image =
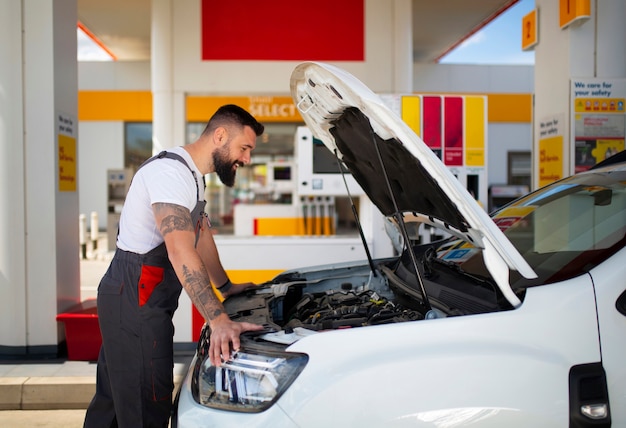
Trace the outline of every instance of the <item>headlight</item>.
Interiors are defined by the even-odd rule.
[[[260,412],[270,407],[290,385],[300,373],[308,361],[308,356],[305,354],[250,350],[243,349],[234,354],[231,360],[218,367],[213,366],[206,355],[202,358],[198,358],[194,371],[193,394],[197,402],[208,407],[244,412]]]

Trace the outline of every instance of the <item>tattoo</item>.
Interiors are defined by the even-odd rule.
[[[189,210],[181,206],[175,204],[161,203],[156,203],[154,206],[155,215],[164,215],[159,228],[161,236],[165,237],[168,233],[176,231],[194,231]]]
[[[211,288],[209,277],[204,272],[191,270],[188,266],[184,265],[182,267],[184,279],[184,284],[185,288],[193,302],[207,320],[213,320],[224,312],[221,304]]]

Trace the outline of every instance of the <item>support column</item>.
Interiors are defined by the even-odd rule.
[[[535,49],[535,95],[533,126],[533,189],[549,181],[573,174],[576,168],[575,126],[571,85],[573,80],[584,82],[607,79],[609,85],[616,79],[626,79],[626,52],[623,47],[626,42],[626,30],[621,22],[626,12],[626,4],[621,0],[590,0],[590,17],[574,23],[563,29],[559,25],[559,12],[560,2],[549,0],[535,0],[539,12],[538,27],[539,41]],[[546,138],[546,134],[541,131],[556,120],[557,124],[553,129],[556,138]],[[588,98],[599,99],[606,95],[595,95],[590,90]],[[582,0],[570,0],[567,4],[576,6]],[[612,97],[620,96],[616,88],[614,84]]]
[[[22,7],[21,2],[9,1],[1,1],[0,6],[0,59],[0,90],[2,94],[0,98],[0,205],[4,208],[0,209],[0,289],[3,297],[0,301],[0,354],[25,351],[26,342],[26,260],[25,239],[26,235],[24,181],[25,174],[24,163],[24,140],[22,86]]]
[[[412,0],[394,0],[393,5],[394,31],[394,38],[393,93],[411,93],[413,89],[413,52],[412,29]]]
[[[174,117],[175,111],[179,112],[184,110],[175,110],[175,106],[178,107],[173,90],[174,71],[172,22],[173,10],[172,0],[152,0],[151,51],[151,81],[153,105],[153,153],[155,154],[165,149],[184,144],[182,140],[177,138],[174,134]]]
[[[174,89],[175,66],[173,56],[173,47],[174,41],[172,16],[174,5],[172,0],[152,0],[151,51],[151,74],[153,105],[153,153],[155,154],[163,150],[185,144],[185,129],[186,121],[185,94]],[[179,306],[174,315],[173,321],[176,328],[173,342],[192,342],[192,303],[187,294],[183,292],[179,299]]]
[[[2,2],[0,14],[0,49],[5,60],[0,67],[0,85],[4,93],[0,100],[0,138],[2,154],[2,173],[5,177],[0,183],[0,198],[5,208],[0,215],[0,260],[3,297],[0,301],[0,354],[56,354],[58,344],[63,338],[63,326],[56,322],[55,316],[80,300],[80,278],[78,226],[77,121],[76,0],[54,0],[49,2],[23,0],[14,2]]]

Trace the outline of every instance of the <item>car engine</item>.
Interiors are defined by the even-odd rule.
[[[259,335],[265,340],[283,342],[278,336],[288,335],[295,331],[319,332],[347,328],[355,328],[367,326],[488,312],[510,309],[510,305],[503,299],[493,281],[488,277],[464,271],[459,264],[444,260],[432,246],[417,246],[412,249],[418,257],[419,279],[407,254],[395,258],[373,261],[373,268],[366,263],[351,263],[290,271],[285,272],[257,289],[227,299],[223,304],[232,320],[250,322],[266,326],[263,335],[253,334],[258,341]],[[425,299],[417,282],[421,280],[428,295]],[[479,267],[478,272],[488,272],[483,267]]]

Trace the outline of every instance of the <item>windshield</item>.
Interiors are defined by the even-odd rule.
[[[626,227],[626,171],[599,170],[573,176],[536,191],[493,213],[492,218],[537,274],[538,278],[530,280],[524,278],[516,272],[511,272],[510,283],[514,289],[560,281],[577,276],[588,271],[612,255],[624,246]],[[477,250],[468,244],[458,241],[449,241],[437,253],[442,260],[457,262],[467,272],[482,275],[488,275]]]

